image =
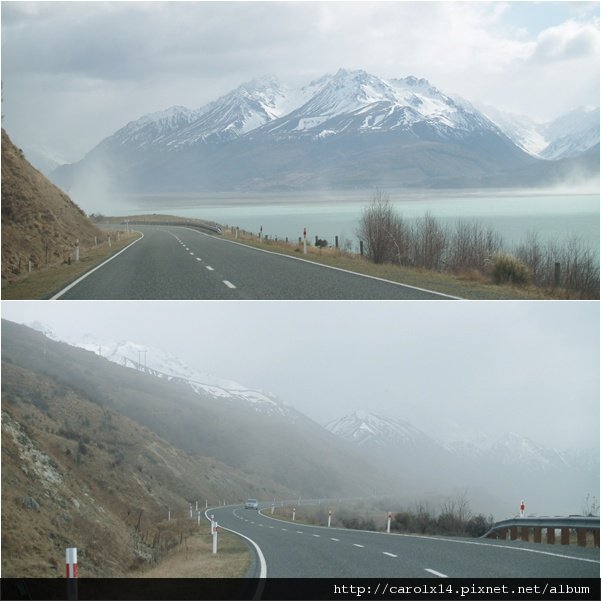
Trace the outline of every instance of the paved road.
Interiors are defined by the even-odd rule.
[[[256,543],[264,556],[267,578],[445,578],[599,578],[599,550],[590,548],[539,545],[513,541],[498,541],[490,539],[466,539],[446,537],[423,537],[367,532],[310,526],[275,520],[269,517],[269,510],[264,510],[264,514],[237,506],[210,510],[220,525],[246,536]]]
[[[258,250],[196,230],[177,226],[141,226],[144,237],[59,296],[63,299],[348,299],[445,299],[447,296],[320,266],[294,258]]]

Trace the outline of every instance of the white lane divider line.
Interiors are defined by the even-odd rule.
[[[214,267],[213,269],[212,267],[207,265],[206,268],[206,269],[210,271],[214,271]]]
[[[274,529],[276,527],[272,526],[269,526],[270,529]]]
[[[339,542],[340,539],[335,538],[331,538],[332,541]]]
[[[282,531],[287,531],[287,529],[285,528],[281,528]]]
[[[194,256],[194,252],[189,251],[191,252],[189,254],[192,256]]]
[[[234,289],[237,287],[229,281],[227,280],[223,280],[223,283],[229,288]]]
[[[199,257],[196,257],[197,262],[198,261],[199,261],[203,260]]]
[[[448,576],[432,569],[426,569],[424,570],[436,576],[443,578],[448,578]]]
[[[383,552],[383,554],[394,558],[398,557],[398,556],[392,553],[387,552]]]
[[[361,548],[364,548],[364,545],[353,543],[353,546]]]
[[[303,531],[296,531],[296,533],[301,534],[303,534]]]
[[[318,534],[313,534],[313,537],[320,537],[320,535]]]

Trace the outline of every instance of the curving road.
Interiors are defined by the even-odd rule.
[[[190,228],[174,226],[139,226],[144,237],[52,298],[101,300],[118,299],[208,299],[224,300],[247,299],[333,299],[339,300],[364,299],[382,300],[389,299],[444,299],[453,298],[446,295],[322,266],[296,258],[256,249]]]
[[[283,578],[489,578],[599,578],[599,549],[575,547],[538,545],[514,541],[500,541],[489,539],[466,539],[449,537],[400,535],[311,526],[277,520],[255,510],[246,510],[239,506],[228,506],[209,510],[221,527],[234,531],[252,541],[256,554],[264,558],[264,573],[260,572],[262,561],[257,561],[254,577]]]

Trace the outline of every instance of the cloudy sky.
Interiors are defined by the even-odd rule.
[[[453,437],[456,433],[440,431],[451,422],[468,435],[478,432],[493,436],[514,431],[553,446],[599,446],[599,305],[594,302],[499,302],[435,303],[413,302],[81,302],[3,301],[2,317],[22,323],[42,322],[60,337],[78,339],[88,332],[103,341],[129,340],[165,350],[204,372],[274,393],[322,424],[355,410],[373,410],[408,419],[432,435]]]
[[[139,116],[175,105],[198,108],[254,77],[273,74],[292,86],[303,85],[327,72],[333,73],[340,67],[363,70],[384,78],[412,75],[426,78],[442,91],[547,121],[581,105],[599,105],[599,2],[303,2],[2,2],[2,39],[3,125],[18,144],[43,150],[67,161],[76,160],[105,137]]]

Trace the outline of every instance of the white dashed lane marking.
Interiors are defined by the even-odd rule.
[[[436,576],[443,578],[447,578],[448,576],[432,569],[426,569],[424,570]]]
[[[397,555],[387,552],[383,552],[383,554],[394,558],[398,557]]]
[[[229,281],[227,280],[223,280],[223,283],[229,288],[234,289],[237,287]]]
[[[214,271],[214,267],[213,269],[212,267],[207,265],[206,268],[206,269],[210,271]]]
[[[364,545],[353,543],[353,546],[361,548],[364,548]]]

